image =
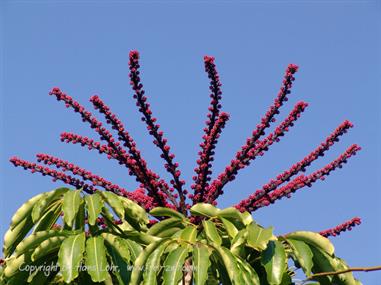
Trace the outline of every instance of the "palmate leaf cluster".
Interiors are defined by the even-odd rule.
[[[317,233],[301,231],[275,237],[272,227],[265,228],[255,222],[248,212],[242,213],[234,208],[219,209],[209,204],[201,203],[194,205],[190,210],[191,216],[187,217],[172,208],[156,207],[148,213],[136,203],[110,192],[99,191],[91,195],[86,195],[80,190],[71,190],[67,188],[59,188],[53,191],[37,195],[22,205],[14,215],[9,229],[4,238],[3,254],[6,259],[1,267],[1,284],[177,284],[229,284],[278,285],[296,284],[295,270],[301,269],[312,284],[321,284],[356,285],[361,283],[353,278],[352,273],[314,277],[315,273],[338,271],[348,268],[344,261],[334,255],[334,248],[330,241]],[[153,223],[149,221],[149,216],[158,218],[158,222]]]

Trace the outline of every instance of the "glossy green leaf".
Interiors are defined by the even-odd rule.
[[[25,219],[20,222],[18,222],[16,226],[13,228],[9,228],[4,237],[3,251],[4,257],[7,257],[11,255],[14,251],[17,246],[25,237],[30,231],[34,225],[32,219],[31,215],[27,215]]]
[[[239,267],[236,259],[234,255],[227,249],[223,247],[217,245],[213,245],[213,246],[218,253],[219,256],[222,262],[230,280],[233,284],[245,284],[245,282],[241,274],[241,271]],[[223,271],[219,270],[220,274],[223,273],[221,272]]]
[[[82,199],[80,195],[81,191],[79,190],[74,190],[64,193],[62,209],[64,213],[64,215],[63,219],[65,223],[66,224],[70,227],[71,227],[73,226],[73,222],[79,209],[80,204]]]
[[[168,240],[156,248],[148,258],[146,263],[145,265],[145,269],[143,275],[143,285],[157,285],[157,276],[161,269],[162,265],[161,261],[161,257],[163,256],[165,248],[167,247],[169,243],[174,242],[170,240]]]
[[[254,222],[252,215],[248,212],[243,212],[242,215],[243,222],[245,226],[246,226]]]
[[[106,280],[108,276],[107,269],[107,262],[105,248],[103,239],[100,235],[96,237],[91,237],[87,239],[86,244],[86,256],[85,263],[88,275],[89,274],[93,282],[101,282]]]
[[[24,221],[27,216],[31,215],[31,213],[35,204],[43,197],[45,193],[41,193],[33,197],[26,202],[16,211],[11,220],[10,230],[14,229],[17,225],[23,221]]]
[[[51,230],[49,231],[42,231],[35,233],[33,233],[27,237],[21,242],[18,244],[14,252],[15,256],[19,256],[27,251],[36,247],[42,242],[45,240],[55,236],[65,236],[65,233],[57,231],[58,230]]]
[[[60,248],[58,255],[58,262],[63,278],[66,283],[69,283],[78,277],[78,270],[80,265],[83,258],[83,254],[85,249],[85,232],[77,235],[71,236],[64,240]]]
[[[296,231],[298,232],[293,232],[286,235],[285,236],[286,238],[303,241],[326,252],[330,255],[333,255],[334,252],[334,248],[331,242],[326,238],[317,233],[304,231]]]
[[[265,251],[262,252],[261,259],[262,264],[265,268],[267,275],[267,280],[270,285],[278,285],[282,283],[283,275],[286,269],[286,255],[283,245],[278,241],[270,241]]]
[[[125,215],[125,212],[123,204],[120,199],[119,196],[111,192],[101,191],[100,194],[110,206],[119,218],[119,219],[123,220]]]
[[[271,227],[265,229],[261,227],[254,223],[252,223],[246,227],[248,232],[247,238],[248,246],[249,246],[259,251],[266,249],[267,245],[270,240],[274,240],[276,239],[274,235],[273,234],[273,228]]]
[[[218,245],[221,245],[222,243],[222,239],[217,230],[216,225],[212,222],[207,220],[203,220],[202,222],[204,229],[206,235],[209,240],[214,243]]]
[[[312,270],[314,273],[325,272],[329,272],[340,271],[348,268],[340,259],[332,257],[323,250],[322,249],[312,246],[310,248],[313,254],[313,266]],[[331,276],[323,276],[315,279],[323,285],[327,284],[348,285],[356,285],[355,279],[353,278],[353,274],[349,272],[349,273],[342,274]]]
[[[126,198],[119,196],[118,197],[122,203],[125,211],[125,219],[133,226],[138,227],[139,230],[142,226],[144,229],[149,222],[149,219],[147,214],[145,210],[136,203]]]
[[[157,217],[168,217],[177,218],[183,220],[185,219],[185,216],[179,212],[175,210],[169,208],[163,207],[157,207],[153,209],[150,212],[151,215]]]
[[[188,246],[181,246],[169,253],[164,263],[163,282],[163,284],[168,285],[178,285],[178,284],[182,277],[184,264],[186,257],[188,256],[189,250]]]
[[[181,231],[180,236],[181,239],[189,242],[194,243],[196,241],[197,233],[197,228],[194,226],[189,226],[187,227]]]
[[[240,211],[233,207],[229,207],[218,211],[217,217],[222,218],[226,218],[224,219],[232,220],[230,219],[236,220],[243,223],[243,219],[242,215]]]
[[[58,252],[62,243],[66,238],[67,237],[60,235],[62,236],[54,236],[47,239],[41,242],[34,250],[32,256],[32,260],[35,261],[44,257],[49,254],[53,252]]]
[[[100,195],[101,194],[95,193],[94,194],[88,195],[85,196],[85,199],[88,216],[88,223],[91,225],[95,225],[96,221],[100,214],[102,210],[103,204],[103,200]]]
[[[147,246],[139,255],[136,260],[135,260],[133,269],[130,282],[130,285],[139,285],[142,274],[142,271],[147,260],[153,251],[158,248],[161,244],[167,241],[169,239],[162,239]]]
[[[234,239],[235,238],[239,231],[234,224],[227,219],[223,218],[220,218],[224,225],[226,231],[230,238]]]
[[[194,246],[193,251],[193,265],[194,269],[193,273],[194,283],[196,285],[204,285],[206,282],[208,278],[208,270],[211,264],[209,258],[210,254],[208,248],[204,245],[200,243],[198,243]]]
[[[108,233],[103,233],[102,236],[104,238],[106,249],[107,247],[107,254],[111,257],[111,262],[114,268],[113,273],[116,277],[120,285],[125,285],[129,284],[131,272],[130,265],[131,256],[128,244],[127,245],[127,240]]]
[[[245,229],[238,232],[238,233],[235,237],[231,242],[231,246],[230,249],[232,253],[239,256],[244,247],[247,243],[247,232]]]
[[[254,269],[254,268],[250,266],[251,265],[244,260],[243,260],[238,257],[236,258],[237,262],[241,271],[246,272],[245,280],[245,284],[256,285],[260,285],[260,280],[257,273]]]
[[[44,195],[37,201],[33,207],[32,214],[32,218],[34,223],[35,223],[41,218],[45,211],[49,206],[54,201],[58,199],[64,194],[69,191],[69,188],[59,188],[55,190],[52,190],[54,191],[44,193]]]
[[[60,215],[62,211],[62,205],[63,201],[62,200],[58,200],[58,201],[53,202],[47,209],[43,215],[35,225],[34,230],[33,228],[33,233],[37,233],[35,232],[50,230],[60,217]]]
[[[305,242],[291,239],[287,239],[287,242],[290,246],[298,262],[302,268],[305,274],[308,276],[311,274],[311,270],[313,265],[313,261],[312,260],[313,256],[312,252],[310,248]]]
[[[195,216],[214,217],[218,215],[219,209],[210,204],[202,203],[198,203],[190,208],[190,213]]]
[[[152,226],[151,227],[148,231],[147,234],[153,235],[157,235],[161,232],[165,230],[168,230],[169,228],[178,227],[181,225],[182,225],[182,221],[177,218],[169,218],[158,222]]]

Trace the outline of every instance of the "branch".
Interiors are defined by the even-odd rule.
[[[364,272],[377,271],[381,270],[381,266],[375,266],[371,267],[357,267],[349,268],[344,270],[329,272],[323,272],[314,274],[307,278],[306,281],[312,280],[318,277],[326,276],[331,275],[337,275],[345,273],[357,271]]]

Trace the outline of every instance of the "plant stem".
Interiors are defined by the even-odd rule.
[[[307,280],[312,280],[318,277],[332,275],[337,275],[350,272],[358,271],[365,272],[376,271],[381,270],[381,266],[374,266],[372,267],[357,267],[349,268],[344,270],[329,272],[323,272],[314,274],[307,278]]]

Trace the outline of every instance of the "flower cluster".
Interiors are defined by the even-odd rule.
[[[161,156],[165,161],[165,169],[171,174],[173,178],[170,182],[172,186],[176,189],[180,198],[180,208],[184,209],[186,207],[185,198],[187,191],[182,189],[185,182],[184,180],[180,179],[181,171],[178,169],[179,165],[174,159],[175,155],[170,152],[170,147],[167,143],[167,139],[164,136],[163,131],[160,131],[160,126],[157,122],[157,118],[153,117],[150,105],[147,101],[147,98],[143,89],[143,84],[141,83],[140,74],[139,53],[136,51],[131,51],[129,64],[130,72],[129,76],[130,78],[130,84],[134,92],[133,98],[136,100],[136,104],[143,115],[141,119],[146,123],[149,134],[155,138],[153,142],[162,152]]]
[[[221,100],[222,95],[220,77],[217,71],[214,57],[204,56],[204,67],[209,79],[210,103],[203,135],[192,184],[193,194],[184,189],[185,182],[181,177],[179,166],[159,124],[153,114],[141,82],[140,73],[139,52],[131,51],[129,55],[129,78],[136,104],[149,133],[153,138],[153,144],[160,149],[166,171],[172,176],[168,183],[148,167],[147,161],[143,157],[134,140],[123,124],[97,94],[89,98],[94,108],[102,114],[107,124],[103,125],[95,116],[79,103],[56,87],[51,90],[50,94],[80,115],[83,122],[87,123],[99,135],[100,141],[77,134],[66,132],[61,134],[61,142],[77,144],[104,155],[126,167],[130,176],[134,176],[139,185],[135,191],[130,191],[72,163],[47,154],[37,154],[38,164],[13,157],[9,160],[16,166],[51,177],[54,181],[58,180],[91,194],[100,189],[113,192],[137,202],[147,210],[160,206],[176,209],[187,216],[190,205],[202,202],[217,204],[217,199],[223,192],[223,188],[228,182],[233,181],[240,170],[250,165],[252,161],[261,156],[275,143],[283,137],[300,117],[308,105],[304,102],[298,102],[285,119],[266,135],[267,130],[276,120],[281,108],[288,99],[298,67],[293,64],[288,65],[279,91],[274,101],[252,133],[222,173],[212,180],[212,165],[214,158],[216,145],[229,117],[227,113],[222,111]],[[285,197],[291,197],[292,193],[307,186],[309,187],[318,180],[323,180],[334,170],[341,167],[362,148],[355,144],[351,145],[344,153],[322,168],[307,175],[302,173],[316,160],[324,155],[353,125],[347,119],[335,129],[325,140],[306,156],[278,175],[235,206],[238,210],[251,212],[274,203]],[[334,236],[360,223],[360,218],[355,218],[345,223],[320,233],[324,236]],[[107,227],[107,222],[99,219],[98,224],[103,227]],[[190,222],[199,223],[200,219],[196,217],[190,217]],[[110,131],[104,126],[110,126]],[[191,200],[189,204],[187,198]]]
[[[301,160],[293,165],[282,173],[277,176],[276,179],[272,179],[260,189],[257,190],[246,199],[243,200],[236,206],[243,211],[250,209],[253,204],[259,200],[285,182],[290,180],[290,178],[302,171],[305,171],[306,167],[310,166],[312,162],[316,160],[320,157],[324,156],[324,153],[332,147],[334,143],[339,141],[340,136],[346,133],[348,129],[352,128],[353,124],[347,120],[346,120],[336,128],[333,133],[332,133],[315,149],[309,154]]]
[[[204,56],[204,62],[205,72],[207,73],[210,80],[209,87],[211,93],[210,94],[211,101],[208,109],[209,111],[207,115],[206,126],[204,129],[203,141],[200,145],[201,149],[198,154],[197,166],[194,170],[196,174],[193,178],[195,183],[190,187],[194,190],[194,194],[189,194],[189,198],[193,200],[193,205],[202,200],[205,190],[209,185],[211,178],[212,170],[211,170],[215,146],[216,146],[219,136],[226,123],[229,118],[228,114],[224,112],[220,114],[221,104],[220,102],[222,95],[220,78],[215,65],[215,58],[210,56]]]
[[[210,175],[212,173],[210,169],[211,167],[211,163],[214,159],[213,157],[215,148],[219,137],[229,117],[228,113],[222,112],[219,116],[213,127],[208,135],[204,135],[204,142],[200,144],[202,149],[199,153],[199,158],[197,161],[198,167],[194,169],[197,176],[192,177],[196,184],[191,185],[194,190],[194,194],[189,194],[189,198],[194,200],[193,201],[195,205],[198,202],[202,201],[204,194],[204,190],[209,186],[208,182],[211,180]]]
[[[307,176],[301,175],[291,181],[285,185],[274,190],[260,199],[250,200],[252,199],[247,199],[242,201],[236,206],[239,210],[243,211],[245,210],[251,212],[263,207],[267,206],[272,203],[284,197],[290,198],[292,193],[306,186],[310,187],[313,183],[320,179],[321,180],[325,180],[325,177],[329,175],[333,171],[337,168],[341,168],[347,161],[351,157],[355,155],[361,149],[358,145],[354,144],[349,147],[346,151],[333,161],[322,168],[318,170]]]
[[[267,137],[262,140],[257,141],[253,146],[249,146],[250,142],[248,138],[247,144],[237,153],[236,158],[231,161],[230,165],[226,167],[224,171],[211,183],[210,187],[208,187],[206,196],[205,201],[212,203],[223,193],[223,187],[230,181],[234,180],[238,170],[242,169],[250,164],[250,161],[254,160],[258,155],[262,156],[274,142],[278,142],[285,133],[289,131],[289,128],[293,126],[295,121],[299,118],[301,113],[304,111],[308,104],[304,102],[298,102],[295,106],[286,119],[271,133]],[[241,155],[244,153],[246,155]]]
[[[62,143],[63,142],[77,144],[78,142],[81,146],[85,146],[90,150],[97,150],[101,154],[106,154],[109,159],[113,158],[119,161],[119,157],[117,156],[112,148],[99,142],[94,141],[94,140],[87,137],[75,134],[68,132],[64,132],[60,135]],[[122,162],[119,163],[123,164]]]
[[[355,217],[333,228],[322,231],[319,234],[325,237],[333,236],[334,237],[338,235],[340,235],[340,233],[347,231],[351,231],[353,227],[354,227],[361,224],[361,220],[359,217]]]

